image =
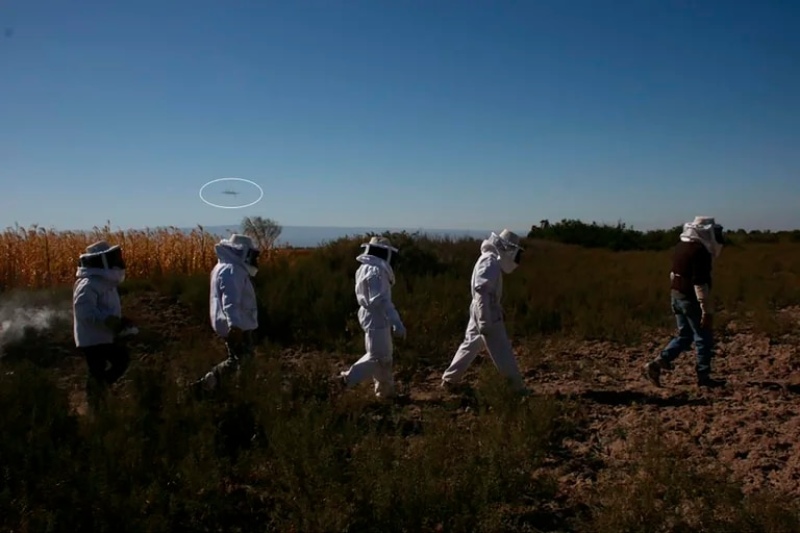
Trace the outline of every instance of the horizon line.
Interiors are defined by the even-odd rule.
[[[108,226],[113,231],[138,231],[150,229],[156,229],[175,228],[179,230],[195,229],[199,227],[205,228],[223,228],[237,230],[241,227],[241,222],[232,224],[209,224],[195,223],[191,225],[164,224],[148,226],[131,226],[124,228],[110,224],[96,225],[91,228],[77,229],[60,229],[51,224],[47,226],[35,223],[24,226],[15,221],[13,225],[6,225],[2,231],[12,230],[16,227],[22,229],[43,228],[58,232],[92,232],[95,228],[102,229]],[[282,228],[326,229],[337,230],[365,230],[406,231],[410,232],[425,231],[446,232],[450,231],[461,232],[499,232],[501,229],[490,229],[468,228],[469,229],[418,226],[418,227],[384,225],[380,226],[360,225],[347,226],[335,225],[313,225],[283,224],[276,222]],[[588,225],[596,224],[602,226],[615,226],[619,223],[623,224],[626,229],[640,232],[669,231],[683,224],[677,224],[672,226],[656,227],[649,229],[639,229],[635,226],[622,220],[613,223],[601,221],[588,221],[581,219],[560,219],[550,223],[555,225],[565,221],[576,221]],[[773,233],[798,231],[800,228],[784,228],[780,229],[768,228],[724,227],[726,232],[735,232],[741,230],[748,232],[773,232]],[[511,230],[526,235],[535,227],[540,228],[538,224],[531,224],[526,230]]]

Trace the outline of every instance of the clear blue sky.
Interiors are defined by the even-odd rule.
[[[60,228],[87,228],[111,218],[113,226],[229,224],[256,213],[289,225],[430,227],[456,229],[526,228],[542,219],[576,218],[608,222],[621,219],[643,229],[678,225],[698,214],[715,215],[727,228],[800,228],[800,1],[572,0],[489,1],[401,0],[190,1],[2,0],[0,12],[0,226],[35,223]],[[266,193],[259,205],[239,210],[216,209],[202,203],[197,192],[206,181],[235,176],[257,182]],[[255,198],[253,189],[233,184],[243,197]]]

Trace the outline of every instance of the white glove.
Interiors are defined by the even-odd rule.
[[[710,315],[714,313],[711,297],[710,299],[710,287],[706,284],[699,286],[694,286],[694,290],[700,307],[703,315]]]
[[[121,331],[118,335],[118,337],[125,337],[137,335],[139,332],[138,328],[135,326],[129,326]]]
[[[392,326],[393,330],[394,337],[406,339],[406,330],[402,322],[398,322]]]

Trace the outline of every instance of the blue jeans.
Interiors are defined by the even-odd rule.
[[[674,337],[662,352],[660,358],[669,364],[682,353],[689,350],[694,342],[697,354],[696,369],[698,377],[704,377],[709,376],[711,369],[711,363],[714,348],[713,333],[711,329],[702,329],[700,325],[702,312],[697,301],[689,299],[680,292],[672,290],[671,295],[672,308],[675,315],[678,329],[678,335]]]

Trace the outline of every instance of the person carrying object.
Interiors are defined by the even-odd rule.
[[[406,329],[393,303],[391,286],[395,283],[394,269],[399,252],[386,237],[372,237],[368,243],[362,245],[364,252],[357,256],[356,260],[361,263],[355,274],[355,295],[359,306],[358,315],[359,323],[364,333],[366,353],[346,371],[339,373],[345,388],[351,388],[362,382],[371,378],[374,384],[375,395],[379,398],[389,398],[395,395],[395,384],[393,374],[393,335],[400,338],[406,338]]]
[[[656,386],[661,386],[661,370],[672,370],[672,362],[683,352],[689,350],[694,342],[696,350],[696,365],[697,383],[699,387],[718,387],[724,385],[724,381],[712,379],[710,375],[714,349],[712,322],[714,311],[710,294],[712,285],[712,268],[724,245],[723,227],[717,223],[713,217],[698,216],[692,222],[684,224],[680,239],[673,252],[671,274],[671,305],[677,324],[678,331],[658,357],[645,365],[645,376]]]
[[[126,346],[119,341],[120,337],[137,331],[130,320],[122,316],[118,286],[125,278],[125,264],[121,247],[117,245],[111,246],[105,241],[99,241],[87,247],[85,253],[80,254],[73,291],[73,330],[76,347],[86,360],[88,368],[88,376],[86,386],[87,402],[92,409],[96,408],[108,387],[118,381],[125,374],[130,362],[130,357]]]
[[[519,236],[505,228],[499,235],[493,232],[481,244],[481,253],[474,266],[471,279],[471,287],[472,300],[469,312],[469,320],[463,341],[458,348],[449,366],[443,374],[441,386],[448,389],[460,382],[482,347],[485,346],[497,370],[510,381],[514,389],[524,394],[528,392],[518,367],[506,329],[501,301],[503,286],[503,274],[510,274],[518,267],[523,250]]]
[[[259,251],[250,237],[242,234],[232,234],[229,239],[222,239],[215,247],[218,261],[210,273],[210,320],[213,330],[224,340],[227,352],[227,358],[215,366],[194,384],[195,390],[215,390],[225,378],[239,371],[242,364],[252,360],[254,353],[254,343],[253,334],[258,326],[257,301],[254,287],[251,280],[257,274]]]

